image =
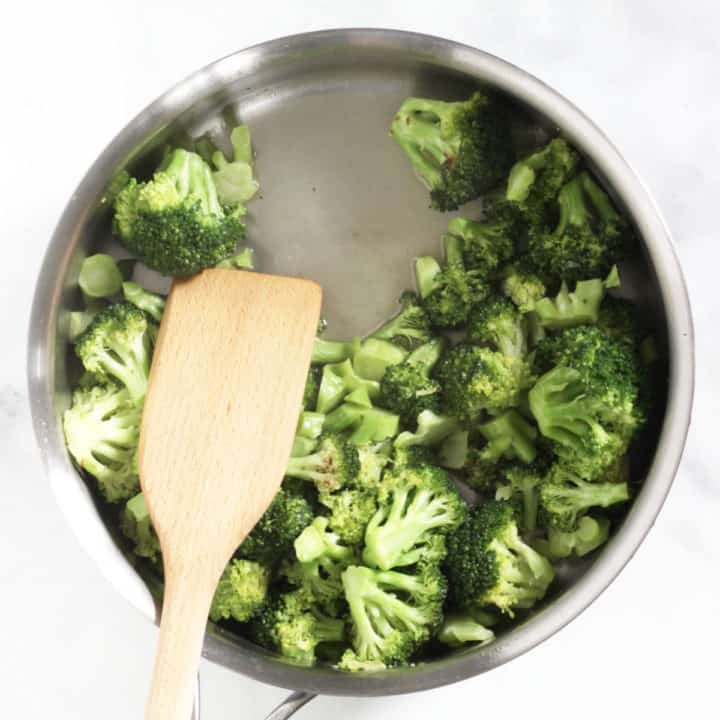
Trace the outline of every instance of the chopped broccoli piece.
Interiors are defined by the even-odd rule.
[[[159,295],[145,290],[138,284],[134,282],[129,281],[122,283],[122,291],[125,300],[138,308],[147,314],[154,320],[159,323],[161,321],[165,306],[165,298]]]
[[[400,312],[373,332],[370,337],[391,341],[409,350],[429,341],[431,337],[431,327],[430,320],[414,292],[406,291],[400,297],[401,308]]]
[[[158,538],[153,527],[145,499],[142,493],[139,493],[126,502],[121,521],[121,528],[124,534],[133,544],[133,551],[136,556],[150,559],[154,563],[160,559],[160,546]]]
[[[239,559],[232,559],[225,569],[220,579],[213,598],[209,614],[210,619],[214,622],[221,620],[233,619],[238,622],[246,622],[256,615],[264,605],[267,599],[270,576],[270,572],[268,568],[256,562]]]
[[[428,558],[428,544],[435,535],[452,531],[465,519],[466,505],[445,471],[434,466],[417,464],[400,466],[385,474],[379,497],[379,509],[367,526],[363,562],[368,565],[386,570],[397,567],[411,565]],[[441,550],[444,556],[444,546]]]
[[[320,374],[319,369],[315,367],[311,367],[308,372],[308,373],[303,394],[302,406],[304,410],[310,411],[314,411],[317,405],[320,382]]]
[[[76,353],[86,370],[95,374],[103,380],[115,380],[125,387],[133,401],[141,404],[146,392],[152,351],[151,324],[143,312],[130,303],[119,303],[110,306],[98,314],[86,330],[78,339],[75,346]]]
[[[458,430],[447,436],[443,441],[438,450],[437,457],[437,462],[443,467],[450,469],[461,469],[466,465],[469,449],[469,432],[466,430]]]
[[[474,199],[497,184],[505,175],[515,157],[508,124],[498,102],[485,93],[475,92],[467,101],[450,102],[410,97],[403,102],[391,125],[391,134],[407,155],[418,177],[430,191],[432,207],[444,211],[456,209],[459,205]]]
[[[555,465],[540,487],[540,504],[547,522],[553,527],[568,532],[574,531],[581,516],[589,509],[599,507],[606,508],[617,503],[627,501],[630,496],[627,482],[591,482],[583,479],[560,465]]]
[[[348,394],[363,387],[367,391],[368,397],[372,400],[376,400],[379,395],[379,382],[361,378],[356,372],[350,360],[347,359],[338,363],[325,365],[323,368],[317,403],[317,411],[327,413],[337,407]]]
[[[115,199],[114,227],[124,246],[150,268],[167,275],[184,276],[215,265],[232,254],[237,244],[245,235],[244,215],[246,211],[243,205],[223,206],[220,202],[210,169],[199,155],[182,149],[174,149],[150,182],[140,182],[132,177]]]
[[[352,482],[358,474],[360,465],[357,448],[350,442],[334,434],[326,434],[320,441],[316,451],[312,454],[304,457],[291,457],[287,463],[286,475],[292,477],[313,482],[319,490],[336,490]]]
[[[419,414],[425,410],[438,411],[440,386],[436,381],[430,378],[430,373],[442,354],[444,347],[444,340],[434,339],[412,351],[401,363],[392,365],[387,368],[380,382],[380,393],[379,404],[400,415],[401,420],[407,424],[413,423]]]
[[[473,343],[490,345],[509,357],[521,359],[528,353],[528,333],[527,320],[509,299],[495,296],[490,298],[485,302],[473,309],[469,316],[467,336],[469,341]]]
[[[380,381],[388,368],[403,362],[408,352],[399,346],[388,341],[370,337],[361,343],[355,352],[353,358],[353,366],[358,375],[362,378],[374,381]]]
[[[492,604],[512,618],[516,609],[527,609],[543,598],[554,577],[554,571],[549,561],[524,542],[519,536],[512,506],[508,502],[490,501],[471,511],[465,523],[448,536],[448,555],[446,563],[448,577],[455,601],[460,608],[470,610]]]
[[[360,463],[360,470],[355,482],[359,487],[377,492],[381,482],[383,471],[390,461],[390,457],[389,453],[390,449],[389,443],[368,443],[358,447],[358,452]]]
[[[227,269],[248,270],[254,270],[254,250],[249,247],[245,247],[231,256],[224,259],[217,263],[215,267]]]
[[[99,253],[85,258],[81,265],[78,280],[78,284],[85,298],[93,299],[110,297],[119,293],[123,282],[123,277],[114,258],[106,254]]]
[[[399,427],[399,416],[378,408],[369,407],[365,404],[346,402],[328,414],[324,427],[326,431],[337,433],[348,430],[352,431],[349,437],[350,442],[356,445],[362,445],[367,443],[380,442],[397,434]]]
[[[415,446],[431,447],[439,444],[452,434],[460,429],[460,425],[457,419],[449,416],[439,415],[430,410],[424,410],[417,417],[417,429],[415,433],[407,431],[400,433],[394,441],[395,449],[405,449]]]
[[[596,549],[605,543],[609,535],[610,523],[606,517],[585,515],[579,519],[575,530],[567,532],[552,526],[548,527],[547,540],[538,540],[534,542],[538,549],[551,558],[556,559],[566,558],[574,554],[578,557],[583,557]]]
[[[256,193],[259,186],[253,175],[253,156],[248,126],[237,126],[231,132],[230,139],[232,147],[232,158],[229,162],[221,151],[215,151],[212,155],[212,161],[216,168],[212,175],[220,202],[227,204],[241,204],[250,200]]]
[[[329,526],[341,539],[344,543],[350,546],[359,546],[363,544],[366,526],[377,510],[377,504],[375,491],[361,487],[345,488],[337,492],[320,492],[319,497],[320,503],[327,508],[330,513],[328,517]]]
[[[544,282],[535,272],[527,260],[522,259],[504,268],[502,275],[502,291],[518,308],[521,312],[526,313],[534,310],[536,302],[545,296],[546,290]]]
[[[536,428],[529,423],[514,409],[509,409],[486,423],[478,425],[478,430],[488,443],[490,456],[498,458],[502,456],[511,460],[518,459],[525,463],[530,463],[535,459],[537,452],[534,444],[538,434]]]
[[[536,530],[539,506],[539,489],[547,475],[547,464],[544,457],[539,457],[529,465],[515,464],[502,469],[502,477],[506,484],[498,486],[496,499],[501,499],[497,495],[506,494],[506,498],[518,506],[518,515],[521,527],[524,532],[530,533]]]
[[[354,342],[332,341],[317,337],[314,345],[311,362],[315,364],[339,363],[352,357],[358,343]]]
[[[452,219],[448,226],[448,233],[460,239],[463,264],[465,268],[478,272],[485,277],[491,276],[501,266],[511,259],[515,251],[514,238],[517,234],[516,219],[508,213],[505,217],[498,218],[491,222],[478,222],[459,217]]]
[[[100,491],[107,501],[112,503],[132,497],[139,489],[136,460],[141,415],[141,411],[127,390],[110,383],[75,390],[72,405],[64,414],[63,423],[67,447],[78,466],[96,478]]]
[[[455,648],[467,643],[474,643],[481,647],[491,643],[495,638],[494,632],[482,624],[470,612],[454,612],[445,616],[442,624],[438,633],[438,640],[444,644]]]
[[[429,638],[430,634],[439,625],[442,615],[442,605],[446,592],[446,580],[435,565],[422,565],[412,574],[402,572],[377,570],[362,566],[350,566],[343,572],[342,581],[352,621],[352,641],[355,658],[361,662],[374,661],[389,666],[407,661],[418,646]]]
[[[274,565],[281,559],[289,556],[292,551],[294,539],[312,522],[314,515],[313,510],[307,499],[301,495],[281,488],[278,492],[267,510],[237,550],[237,556],[244,559],[252,560],[270,566]]]
[[[488,348],[462,343],[447,351],[435,367],[435,376],[440,383],[442,390],[443,410],[452,416],[471,421],[477,419],[483,411],[495,412],[518,405],[520,392],[531,383],[529,369],[524,362]]]

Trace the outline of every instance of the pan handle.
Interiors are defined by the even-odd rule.
[[[285,720],[293,715],[307,703],[316,697],[316,695],[302,691],[294,691],[281,703],[277,706],[266,716],[265,720]]]

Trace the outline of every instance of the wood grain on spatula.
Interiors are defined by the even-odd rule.
[[[320,311],[321,289],[314,282],[233,270],[212,269],[173,284],[165,309],[156,346],[142,420],[138,460],[142,488],[161,544],[164,563],[165,585],[158,652],[146,720],[186,720],[191,714],[193,681],[198,665],[207,616],[216,584],[229,558],[264,512],[280,486],[292,444]]]

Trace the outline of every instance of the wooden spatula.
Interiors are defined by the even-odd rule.
[[[146,720],[187,720],[191,715],[193,683],[199,661],[207,617],[215,587],[229,558],[264,512],[280,486],[292,444],[320,311],[321,289],[314,282],[233,270],[213,269],[174,283],[167,302],[159,332],[143,414],[138,455],[141,484],[161,546],[164,564],[165,585],[159,644]]]

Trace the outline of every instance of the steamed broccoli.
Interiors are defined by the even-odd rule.
[[[448,536],[448,553],[446,567],[454,599],[459,607],[470,610],[492,604],[512,618],[515,610],[529,608],[543,598],[554,576],[553,568],[547,559],[534,550],[520,538],[512,507],[508,502],[490,501],[473,510],[464,524]]]
[[[164,297],[145,290],[137,283],[129,281],[122,283],[122,290],[124,299],[149,315],[154,320],[159,323],[161,321],[166,301]]]
[[[451,220],[448,226],[448,234],[457,237],[461,242],[461,249],[464,266],[468,269],[479,272],[485,277],[492,275],[501,266],[511,259],[515,251],[514,238],[517,234],[517,220],[511,213],[505,213],[505,217],[499,217],[489,222],[478,222],[459,217]]]
[[[336,490],[352,482],[358,474],[360,466],[358,452],[355,446],[346,440],[334,434],[328,434],[321,438],[317,449],[312,455],[301,457],[291,457],[287,463],[286,475],[292,477],[313,482],[319,490]]]
[[[546,290],[545,284],[525,257],[505,267],[502,273],[502,293],[511,300],[518,308],[520,312],[525,313],[533,311],[537,301],[545,296]]]
[[[316,367],[311,367],[308,372],[308,373],[303,394],[302,406],[304,410],[310,411],[314,411],[317,405],[320,382],[320,373]]]
[[[411,352],[401,363],[392,365],[387,368],[380,382],[380,393],[379,404],[400,415],[401,420],[407,424],[411,424],[423,410],[439,411],[440,385],[430,377],[430,373],[442,354],[444,343],[441,339],[434,339]]]
[[[212,175],[220,202],[230,204],[239,204],[244,203],[251,199],[258,190],[259,186],[253,175],[253,156],[248,126],[238,126],[231,131],[230,138],[232,149],[232,156],[231,161],[227,160],[222,152],[218,150],[212,153],[211,159],[216,168]]]
[[[360,343],[353,354],[353,367],[361,378],[374,381],[380,381],[387,369],[402,362],[407,355],[407,351],[387,340],[371,337]]]
[[[606,296],[600,306],[597,319],[597,325],[601,330],[615,339],[626,344],[631,348],[636,348],[643,335],[643,331],[636,306],[628,300],[610,296]]]
[[[136,463],[136,457],[141,415],[141,411],[127,390],[112,383],[85,388],[79,388],[74,392],[72,406],[64,413],[63,422],[67,447],[78,466],[96,478],[100,491],[108,502],[117,502],[131,497],[139,491],[139,484]]]
[[[399,426],[399,416],[382,409],[373,407],[368,403],[346,402],[327,415],[324,427],[327,432],[338,433],[345,431],[351,431],[349,438],[350,442],[356,445],[383,441],[397,434]]]
[[[483,411],[495,412],[518,405],[520,392],[531,383],[528,366],[522,361],[487,348],[464,343],[455,346],[444,354],[436,366],[434,375],[440,383],[442,390],[442,405],[445,412],[452,416],[468,420],[476,420]]]
[[[629,240],[629,230],[626,222],[613,207],[608,197],[585,171],[563,186],[558,196],[559,220],[553,231],[541,230],[530,234],[528,256],[544,277],[572,282],[585,278],[603,277],[610,271],[612,266],[625,256]]]
[[[288,556],[292,551],[293,543],[297,536],[312,522],[314,515],[312,507],[306,498],[299,494],[281,488],[264,514],[237,550],[237,556],[244,559],[252,560],[270,566],[275,565],[281,559]]]
[[[311,362],[315,364],[339,363],[350,358],[351,358],[356,347],[356,343],[352,342],[336,341],[326,340],[320,337],[316,337],[313,350]]]
[[[496,185],[505,175],[513,160],[514,153],[508,124],[498,102],[486,94],[476,91],[468,100],[460,102],[447,102],[418,98],[406,98],[391,124],[391,134],[408,156],[418,177],[430,191],[432,207],[444,211],[454,209]]]
[[[249,247],[244,247],[230,256],[222,260],[215,265],[215,267],[223,269],[249,270],[253,270],[255,261],[254,256],[254,250]]]
[[[519,460],[525,463],[530,463],[535,459],[537,452],[534,444],[538,434],[536,428],[529,423],[515,409],[509,409],[490,420],[476,427],[487,442],[488,452],[486,457],[493,458],[504,457],[511,460]]]
[[[232,559],[225,569],[220,579],[213,598],[209,614],[210,619],[214,622],[221,620],[232,619],[238,622],[247,622],[263,607],[267,598],[270,575],[269,569],[259,563],[248,560]]]
[[[528,329],[526,319],[510,300],[503,297],[489,297],[482,305],[475,307],[469,316],[467,334],[468,340],[473,343],[490,345],[509,357],[521,359],[528,353]]]
[[[547,539],[537,539],[534,544],[537,548],[549,557],[555,559],[566,558],[574,554],[578,557],[583,557],[599,547],[606,542],[609,534],[610,522],[606,517],[585,515],[578,520],[576,529],[567,532],[550,525],[547,532]]]
[[[388,441],[380,443],[368,443],[358,447],[358,454],[360,462],[360,469],[355,482],[357,486],[375,492],[379,488],[384,470],[391,460],[390,456],[391,446]]]
[[[430,321],[416,294],[410,291],[406,291],[401,295],[400,300],[402,308],[399,313],[382,325],[369,336],[372,337],[391,341],[409,350],[429,341],[431,337],[431,328]]]
[[[329,511],[328,520],[330,529],[339,536],[342,542],[350,546],[359,546],[363,544],[366,526],[377,511],[376,491],[358,487],[353,487],[334,492],[319,492],[319,501]]]
[[[574,531],[581,516],[589,509],[599,507],[606,508],[617,503],[627,501],[630,497],[627,482],[591,482],[583,479],[561,465],[555,465],[540,487],[540,504],[547,523],[556,528],[568,532]]]
[[[83,259],[78,278],[78,283],[84,298],[89,299],[107,298],[119,293],[123,282],[123,276],[114,258],[106,254],[98,253]]]
[[[379,382],[372,380],[364,379],[359,376],[350,360],[346,359],[342,362],[324,365],[322,373],[316,408],[319,412],[328,413],[339,405],[346,396],[355,390],[364,390],[370,400],[375,400],[379,395]]]
[[[365,564],[386,570],[396,567],[411,565],[429,557],[429,544],[435,535],[452,531],[463,521],[467,507],[444,470],[430,465],[404,465],[385,474],[379,496],[379,510],[367,526],[363,559]],[[444,556],[444,546],[439,550]]]
[[[415,446],[432,447],[441,443],[449,436],[460,429],[460,424],[456,418],[437,414],[430,410],[424,410],[417,416],[417,428],[415,432],[404,431],[397,436],[394,442],[397,456],[397,449],[408,449]]]
[[[114,227],[125,247],[149,267],[163,274],[177,276],[187,275],[216,265],[231,254],[245,233],[244,216],[247,210],[240,204],[222,206],[220,201],[210,168],[199,155],[179,148],[172,151],[150,182],[139,182],[133,177],[115,199]]]
[[[545,479],[548,470],[546,458],[541,456],[537,458],[530,464],[514,464],[503,468],[501,472],[503,484],[497,486],[496,499],[508,499],[518,510],[518,515],[522,531],[531,533],[536,529],[539,507],[539,489]]]
[[[440,642],[454,648],[459,647],[467,643],[476,643],[478,648],[488,644],[495,639],[494,632],[486,626],[470,612],[454,612],[445,616],[437,637]]]
[[[142,403],[146,393],[152,350],[151,323],[142,311],[130,303],[119,303],[110,306],[97,315],[86,330],[78,339],[75,345],[75,351],[86,370],[107,381],[114,380],[126,388],[132,400],[138,404]]]
[[[160,559],[160,547],[159,540],[152,525],[151,520],[145,499],[142,493],[139,493],[127,501],[121,521],[121,528],[124,534],[133,544],[133,551],[135,555],[149,559],[155,563]]]
[[[350,566],[343,572],[342,581],[352,621],[352,635],[353,653],[344,657],[341,667],[349,663],[373,661],[389,666],[407,661],[420,644],[426,641],[442,619],[442,606],[446,592],[446,580],[435,565],[420,565],[414,573],[377,570],[362,566]]]

